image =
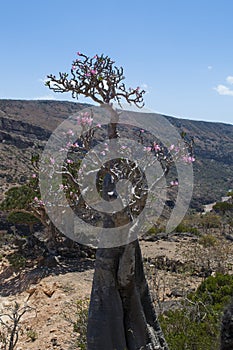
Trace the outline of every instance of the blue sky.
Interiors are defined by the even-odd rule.
[[[47,99],[72,100],[69,94],[54,94],[44,86],[43,81],[47,74],[54,73],[55,75],[60,71],[69,71],[72,61],[77,57],[76,52],[81,51],[89,55],[105,53],[114,59],[117,65],[124,67],[126,85],[145,87],[148,92],[145,97],[146,107],[156,112],[177,117],[199,120],[218,121],[233,124],[233,0],[151,0],[139,1],[123,0],[113,1],[101,0],[97,1],[61,0],[2,0],[0,6],[1,15],[0,28],[1,35],[0,68],[0,98],[19,99]]]

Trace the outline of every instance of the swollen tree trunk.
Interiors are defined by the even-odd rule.
[[[138,241],[134,241],[125,246],[97,250],[95,271],[89,312],[87,342],[88,346],[88,350],[142,350],[146,349],[157,350],[167,350],[168,348],[157,318],[143,270],[143,266],[141,253]]]
[[[87,343],[88,350],[144,350],[148,349],[153,350],[167,350],[168,348],[158,321],[144,273],[141,252],[138,239],[126,245],[112,248],[101,248],[97,249],[95,270],[92,289],[88,320]],[[108,135],[109,139],[115,139],[119,137],[117,130],[117,124],[119,120],[119,114],[109,105],[104,106],[110,111],[111,118],[108,128]],[[108,193],[112,191],[112,185],[108,178],[110,174],[106,174],[104,181],[103,196],[104,200],[109,200]],[[109,228],[118,226],[114,215],[109,214],[105,216],[104,227]],[[124,219],[120,217],[120,222]]]

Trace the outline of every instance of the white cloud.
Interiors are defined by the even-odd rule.
[[[213,68],[214,67],[210,65],[206,68],[208,68],[208,70],[212,70]]]
[[[226,80],[229,84],[233,84],[233,76],[228,76],[226,79]]]
[[[217,91],[219,95],[224,95],[233,96],[233,90],[232,90],[228,87],[224,85],[219,84],[221,85],[219,85],[213,89]]]
[[[215,88],[213,89],[217,91],[219,95],[224,95],[233,96],[233,89],[232,89],[229,87],[225,85],[221,84],[220,83],[217,87],[213,87]],[[228,85],[233,85],[233,76],[230,75],[225,78],[227,79],[225,79]]]

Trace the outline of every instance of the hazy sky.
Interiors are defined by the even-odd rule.
[[[42,83],[48,73],[56,74],[60,71],[69,71],[73,60],[77,58],[76,52],[81,51],[89,55],[104,53],[116,61],[117,65],[124,67],[126,85],[144,87],[148,92],[145,97],[146,107],[155,112],[190,119],[219,121],[233,124],[233,0],[146,0],[142,1],[120,0],[115,1],[107,0],[92,1],[66,0],[1,0],[0,5],[1,18],[0,25],[1,40],[0,61],[0,98],[17,99],[47,99],[72,100],[69,94],[54,94]]]

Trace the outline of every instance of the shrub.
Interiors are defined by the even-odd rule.
[[[30,229],[30,232],[32,232],[33,225],[37,223],[39,223],[39,221],[33,214],[21,212],[12,212],[8,215],[7,220],[7,221],[12,223],[15,224],[19,224],[28,225]]]
[[[188,350],[219,350],[220,322],[222,313],[225,306],[233,294],[233,276],[229,275],[217,274],[215,277],[211,276],[206,279],[199,287],[195,293],[191,293],[181,304],[180,308],[174,310],[170,310],[161,315],[160,316],[160,321],[168,343],[171,349]]]
[[[10,264],[14,269],[18,270],[24,268],[26,265],[26,258],[21,255],[16,253],[13,253],[9,255],[8,254],[7,258]]]
[[[150,228],[147,232],[148,235],[155,235],[164,231],[165,231],[165,227],[160,227],[154,226]]]
[[[88,317],[89,299],[85,298],[87,299],[80,299],[76,301],[78,302],[70,302],[66,303],[66,307],[68,311],[65,310],[62,314],[66,321],[73,326],[73,331],[76,335],[77,333],[77,338],[75,337],[77,339],[71,341],[70,345],[69,350],[79,349],[82,350],[86,350],[87,348],[87,325]]]
[[[200,244],[205,248],[210,247],[214,247],[218,242],[217,238],[214,236],[210,234],[206,234],[202,236],[201,236],[199,240],[199,244]]]
[[[199,235],[199,230],[195,227],[189,226],[183,223],[181,223],[176,227],[175,232],[180,233],[187,233],[187,232],[191,233],[195,235]]]
[[[32,188],[27,185],[23,185],[19,187],[14,187],[10,189],[5,193],[6,197],[2,203],[1,202],[0,209],[3,210],[8,210],[17,208],[18,209],[23,209],[27,208],[29,203],[33,201],[33,198],[37,195],[33,188]]]
[[[233,210],[233,204],[228,202],[217,202],[213,207],[214,211],[218,212],[219,213],[224,214],[229,211],[230,212],[232,212]]]
[[[38,335],[36,331],[32,329],[31,329],[27,331],[27,336],[33,343],[38,337]]]
[[[77,301],[77,319],[73,326],[74,332],[76,332],[79,334],[77,342],[78,347],[82,350],[86,350],[86,345],[87,340],[86,337],[87,330],[88,310],[89,300],[87,299],[82,299]]]
[[[200,220],[200,224],[199,222],[200,227],[201,227],[205,230],[216,228],[220,228],[221,226],[221,220],[220,216],[216,215],[216,213],[210,212],[203,215],[201,215]]]

